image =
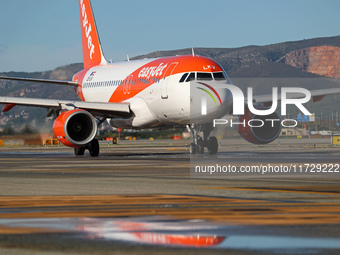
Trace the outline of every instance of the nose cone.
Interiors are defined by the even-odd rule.
[[[231,94],[227,88],[225,82],[206,82],[195,81],[191,82],[190,93],[191,100],[190,111],[190,121],[197,124],[206,124],[214,120],[222,117],[230,111],[232,102],[232,98]]]

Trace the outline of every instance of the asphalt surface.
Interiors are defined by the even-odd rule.
[[[329,139],[286,139],[263,146],[252,145],[237,139],[221,141],[218,154],[212,157],[206,154],[190,156],[187,151],[188,140],[134,141],[121,141],[119,145],[111,145],[101,142],[101,156],[92,159],[89,155],[75,157],[71,149],[64,147],[0,147],[0,254],[171,254],[175,253],[200,254],[212,253],[249,254],[338,254],[340,250],[340,192],[338,167],[340,155],[340,148],[331,148]],[[214,172],[218,167],[233,168],[235,172]],[[260,172],[240,172],[242,168],[252,168]]]

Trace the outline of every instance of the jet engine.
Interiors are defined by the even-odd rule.
[[[57,117],[53,125],[53,131],[58,140],[65,145],[71,147],[84,147],[93,140],[97,132],[97,123],[95,118],[88,112],[80,109],[63,112]]]
[[[238,132],[243,138],[249,142],[256,144],[266,144],[271,142],[275,140],[279,135],[281,131],[281,119],[279,115],[275,112],[269,115],[262,116],[254,114],[247,109],[244,115],[240,116],[239,120],[240,124],[238,126]],[[265,110],[269,108],[262,106],[257,108],[260,110]]]

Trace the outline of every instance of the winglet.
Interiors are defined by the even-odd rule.
[[[17,105],[15,104],[12,103],[8,104],[4,104],[3,107],[3,112],[8,112],[9,111]]]
[[[91,5],[90,0],[79,0],[80,19],[81,31],[82,40],[83,56],[84,68],[90,68],[94,66],[107,63],[103,55],[97,30],[93,14]]]

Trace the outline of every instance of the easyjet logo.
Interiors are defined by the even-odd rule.
[[[148,78],[156,76],[161,76],[163,71],[167,66],[167,64],[163,65],[163,63],[162,63],[157,66],[150,67],[146,67],[142,68],[140,72],[139,73],[138,77],[144,77]]]
[[[85,5],[83,2],[83,0],[80,0],[81,7],[82,11],[83,25],[84,30],[85,28],[85,35],[87,39],[87,44],[88,48],[90,51],[90,59],[92,59],[92,54],[93,56],[95,46],[94,46],[92,42],[92,38],[90,34],[92,29],[91,24],[89,23],[85,7]]]

